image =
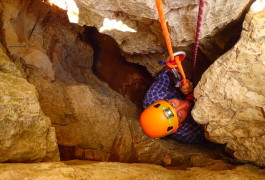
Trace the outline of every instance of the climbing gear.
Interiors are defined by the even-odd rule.
[[[168,51],[170,58],[166,63],[169,68],[178,68],[179,71],[182,76],[183,80],[182,85],[185,85],[186,83],[186,78],[185,73],[183,69],[180,61],[182,61],[183,59],[180,60],[179,56],[178,55],[174,55],[173,53],[170,36],[169,33],[167,26],[162,3],[162,0],[156,0],[156,4],[158,12],[160,22],[162,30],[166,43]],[[198,14],[197,25],[196,34],[194,51],[193,66],[193,71],[192,71],[194,74],[195,69],[198,51],[199,41],[201,26],[202,19],[204,8],[205,0],[200,0],[199,5],[199,10]]]
[[[204,10],[204,8],[205,0],[200,0],[199,4],[199,8],[197,22],[196,36],[195,39],[194,53],[193,64],[193,71],[192,71],[194,74],[195,70],[195,69],[197,57],[198,52],[199,40],[201,30],[202,18]]]
[[[172,66],[171,68],[172,64],[168,64],[170,63],[167,64],[169,68],[167,68],[167,74],[173,82],[176,88],[180,88],[182,85],[182,77],[180,73],[178,72],[177,68],[173,67]],[[179,60],[181,61],[185,58],[186,54],[185,52],[181,51],[177,52],[176,53],[175,51],[174,56],[179,56]],[[169,58],[168,58],[166,62],[170,61],[169,60]]]
[[[186,57],[186,53],[183,51],[179,51],[177,52],[176,52],[173,54],[175,58],[176,55],[179,59],[179,61],[181,61]],[[168,57],[166,61],[168,67],[171,68],[177,68],[176,64],[177,63],[173,61],[173,62],[170,61],[170,57]]]
[[[167,66],[170,68],[177,68],[181,75],[183,80],[182,83],[182,85],[185,85],[186,83],[186,76],[181,64],[181,60],[183,60],[182,58],[180,61],[180,57],[178,55],[174,55],[173,51],[170,37],[164,14],[164,12],[162,2],[161,0],[156,0],[156,4],[158,12],[160,22],[162,30],[166,43],[169,55],[169,59],[167,62]]]
[[[168,76],[172,81],[173,82],[175,87],[178,88],[180,88],[182,86],[181,81],[182,83],[182,78],[180,74],[176,69],[177,68],[168,68],[166,71],[166,72]]]
[[[179,120],[177,115],[174,109],[168,102],[161,100],[159,100],[152,104],[147,108],[143,111],[140,117],[140,123],[142,128],[146,135],[153,138],[160,138],[176,132],[179,126]]]
[[[167,65],[169,68],[168,72],[167,73],[172,80],[176,88],[180,88],[182,85],[182,80],[183,80],[181,75],[178,71],[176,67],[172,66],[172,64],[171,63],[167,63]],[[175,56],[173,57],[178,56],[180,61],[181,61],[186,57],[186,53],[183,51],[179,51],[172,54]],[[169,58],[168,58],[166,62],[169,62]]]

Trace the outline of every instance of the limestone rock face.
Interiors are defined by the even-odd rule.
[[[67,0],[59,1],[65,3],[60,3],[53,0],[49,0],[49,2],[67,10],[68,17],[71,22],[83,25],[96,27],[99,31],[114,38],[120,47],[127,61],[145,66],[150,73],[154,76],[164,67],[157,63],[158,60],[166,60],[168,55],[164,38],[162,34],[160,24],[158,20],[156,5],[154,0],[147,0],[143,1],[135,0],[126,1],[120,0],[105,0],[101,1],[85,0]],[[227,45],[230,40],[237,41],[237,35],[231,34],[231,29],[221,35],[219,31],[226,30],[231,25],[243,17],[244,12],[252,1],[250,0],[225,0],[221,1],[206,1],[202,25],[201,34],[200,49],[206,56],[199,57],[204,60],[197,62],[204,65],[197,67],[196,77],[199,79],[202,73],[215,59],[232,47]],[[198,5],[199,1],[193,0],[182,1],[176,0],[165,0],[163,5],[170,33],[174,51],[178,51],[182,50],[187,53],[187,57],[183,64],[187,77],[191,78],[192,64],[195,34],[197,19]],[[226,33],[226,39],[222,36]]]
[[[155,140],[148,137],[142,132],[139,122],[139,116],[141,111],[131,102],[109,88],[107,84],[100,81],[92,72],[93,56],[93,51],[90,45],[82,41],[80,36],[84,29],[76,24],[71,24],[67,21],[67,17],[62,10],[50,6],[40,1],[3,1],[2,8],[3,31],[2,31],[4,43],[10,57],[24,68],[28,81],[34,85],[38,91],[40,104],[43,111],[51,120],[52,124],[55,128],[57,140],[60,148],[68,148],[72,150],[68,152],[72,158],[86,159],[102,161],[141,162],[181,166],[204,166],[206,160],[216,157],[220,157],[217,152],[213,152],[209,149],[190,145],[185,146],[176,142],[171,142],[167,140]]]
[[[160,26],[158,22],[158,18],[155,1],[151,0],[142,1],[136,0],[127,1],[119,0],[87,1],[89,0],[79,0],[75,2],[79,10],[79,19],[78,24],[83,25],[91,25],[95,26],[104,33],[108,34],[116,40],[124,52],[131,54],[139,54],[157,52],[163,51],[164,42],[163,40]],[[185,1],[173,0],[166,0],[164,3],[165,12],[171,34],[172,41],[175,47],[188,45],[194,42],[195,31],[197,22],[198,2],[200,1],[192,0]],[[233,20],[238,19],[250,0],[237,1],[233,0],[227,0],[223,1],[207,1],[205,8],[205,17],[203,22],[202,37],[212,34],[215,28],[222,28]],[[107,26],[106,19],[112,20],[120,21],[135,31],[133,32],[123,32],[120,30],[112,31],[115,27],[111,29],[104,29],[104,25]]]
[[[59,145],[63,147],[72,148],[71,156],[75,158],[105,161],[135,162],[150,163],[188,167],[192,166],[203,167],[211,158],[221,158],[219,154],[208,149],[194,145],[185,145],[165,139],[158,140],[147,137],[142,131],[139,124],[140,109],[117,93],[110,89],[108,85],[100,81],[92,72],[93,58],[94,51],[90,45],[82,40],[83,27],[69,23],[66,14],[60,9],[50,6],[44,1],[19,1],[1,0],[1,40],[12,60],[21,65],[29,82],[33,84],[38,91],[41,108],[33,103],[28,111],[39,112],[37,116],[48,122],[48,118],[42,114],[41,110],[50,118],[55,129]],[[200,109],[204,116],[209,112],[210,118],[201,117],[194,111],[196,119],[203,124],[208,124],[207,130],[212,140],[221,143],[228,143],[227,147],[235,151],[234,155],[239,159],[263,164],[264,158],[257,159],[263,148],[262,143],[264,132],[263,121],[264,93],[264,76],[260,77],[262,66],[262,52],[262,45],[255,49],[249,48],[255,42],[261,42],[262,36],[262,30],[256,31],[255,18],[249,15],[245,27],[248,31],[243,33],[243,38],[231,53],[216,63],[220,64],[216,70],[216,65],[208,72],[215,71],[209,80],[205,77],[200,84],[205,84],[205,92],[197,88],[198,107],[201,101],[205,107],[217,107],[212,109]],[[82,25],[94,26],[113,37],[132,62],[140,62],[144,59],[153,59],[165,50],[159,23],[156,15],[154,1],[83,1],[66,1],[74,3],[79,8],[78,23]],[[202,36],[210,35],[216,27],[223,27],[231,21],[239,17],[243,10],[250,1],[231,1],[210,1],[206,6],[206,23]],[[183,17],[188,15],[195,18],[197,6],[195,2],[165,1],[167,5],[166,10],[172,35],[175,39],[179,32],[174,23],[176,19],[183,19],[182,23],[186,26],[184,32],[195,29],[195,25]],[[18,79],[14,84],[22,82],[26,83],[13,90],[17,93],[11,97],[22,94],[27,100],[21,102],[18,107],[33,102],[37,102],[37,97],[33,87],[24,79]],[[130,30],[135,29],[135,32],[110,31],[100,28],[106,16],[106,23],[113,19],[123,20]],[[189,32],[184,39],[177,38],[175,46],[186,46],[195,38]],[[54,144],[55,140],[46,141],[47,157],[52,157],[53,152],[57,152]],[[52,128],[43,122],[39,124],[49,129],[44,132],[40,130],[35,134],[41,137],[38,133],[47,133],[45,137],[54,138]],[[18,73],[9,73],[2,82],[10,86],[9,80],[22,76]],[[39,160],[44,153],[39,149],[39,154],[29,153],[35,157],[29,160]],[[152,67],[152,73],[159,68],[150,62],[146,66]],[[214,97],[209,98],[211,87],[216,91]],[[11,98],[3,96],[2,102],[9,102]],[[224,2],[229,14],[221,8]],[[243,97],[252,97],[253,101],[246,101]],[[207,25],[207,18],[212,18],[211,24]],[[29,131],[40,127],[30,126]],[[40,147],[32,147],[32,151],[43,146],[40,142]],[[222,77],[219,84],[210,84],[217,81]],[[76,14],[76,11],[68,11],[68,14]],[[225,61],[231,57],[236,57],[231,61]],[[246,61],[248,57],[256,61]],[[246,78],[242,75],[248,75],[252,78]],[[16,92],[19,88],[25,88],[20,91]],[[252,83],[250,79],[258,80]],[[247,151],[251,148],[251,154]],[[13,118],[14,114],[8,115]],[[242,63],[245,61],[251,64]],[[209,92],[206,87],[210,87]],[[218,18],[215,22],[214,17]]]
[[[156,6],[154,0],[147,0],[143,1],[135,0],[126,1],[122,0],[106,0],[100,1],[92,0],[65,0],[65,3],[72,4],[63,8],[68,9],[68,15],[70,20],[74,17],[74,22],[80,25],[93,26],[97,28],[102,33],[109,35],[116,40],[126,57],[127,61],[140,64],[146,66],[149,72],[154,75],[163,68],[157,64],[157,60],[166,59],[168,55],[166,48],[165,42],[158,19]],[[172,41],[175,51],[185,50],[192,60],[193,46],[185,47],[194,43],[197,19],[198,7],[199,1],[193,0],[182,1],[176,0],[165,0],[163,5]],[[224,0],[220,1],[207,1],[205,5],[205,10],[202,25],[201,38],[214,36],[216,32],[225,27],[232,22],[239,19],[251,0]],[[204,52],[208,53],[210,58],[214,57],[216,53],[211,53],[211,46],[202,40]],[[185,61],[185,62],[190,70],[193,63]],[[50,0],[50,2],[57,3],[54,1]]]
[[[138,164],[134,163],[130,164],[111,162],[113,163],[86,161],[72,161],[68,162],[43,163],[27,164],[0,164],[0,179],[3,180],[38,179],[56,179],[69,180],[73,179],[106,180],[111,180],[115,179],[119,180],[130,179],[159,180],[165,180],[188,179],[192,180],[201,179],[222,179],[233,180],[235,179],[240,180],[249,179],[262,180],[265,176],[264,170],[249,165],[239,166],[225,165],[219,162],[213,164],[205,168],[191,168],[183,170],[175,169],[169,169],[157,165],[145,164]]]
[[[195,95],[197,99],[196,105],[193,111],[193,116],[197,122],[207,125],[207,131],[210,140],[227,145],[227,149],[239,160],[251,162],[260,165],[265,165],[265,146],[264,142],[265,138],[265,75],[265,47],[264,42],[265,34],[264,21],[265,23],[264,11],[258,1],[252,5],[250,12],[247,15],[244,24],[244,28],[239,42],[228,52],[216,61],[205,73],[198,86],[195,90]],[[257,12],[254,10],[257,5],[262,10]]]
[[[1,85],[0,94],[0,147],[0,162],[10,161],[11,162],[22,162],[51,161],[55,161],[59,160],[59,155],[55,133],[55,129],[51,125],[50,119],[44,115],[39,104],[37,91],[34,86],[27,81],[23,76],[23,75],[10,60],[5,53],[2,46],[0,46],[0,87]]]

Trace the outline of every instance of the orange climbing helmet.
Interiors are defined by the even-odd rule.
[[[142,113],[140,117],[140,123],[142,128],[146,135],[153,138],[160,138],[168,135],[174,133],[178,129],[179,123],[178,117],[174,109],[168,102],[161,100],[159,100],[154,103],[145,109]]]

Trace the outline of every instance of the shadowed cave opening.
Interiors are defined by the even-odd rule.
[[[102,81],[107,83],[111,88],[126,98],[134,103],[140,108],[142,107],[142,101],[144,97],[144,94],[147,89],[152,83],[154,79],[144,66],[137,64],[131,63],[126,61],[126,59],[122,56],[121,51],[116,41],[111,37],[105,34],[99,33],[95,27],[89,27],[85,26],[85,31],[83,35],[83,40],[91,45],[93,49],[94,53],[94,57],[92,69],[93,73]]]
[[[137,105],[140,108],[142,108],[142,102],[145,92],[152,83],[155,77],[150,74],[144,66],[126,61],[125,57],[122,55],[122,51],[119,47],[118,43],[111,36],[101,33],[94,27],[85,26],[85,31],[81,36],[81,40],[91,45],[94,50],[92,71],[101,81],[105,82],[114,90]],[[215,60],[234,46],[239,39],[242,30],[243,16],[241,19],[228,25],[222,30],[216,33],[214,37],[205,37],[198,50],[198,55],[195,72],[192,72],[193,51],[194,43],[184,48],[180,47],[179,50],[185,49],[187,55],[183,62],[184,69],[187,77],[193,81],[194,87],[198,84],[202,75]],[[212,50],[211,55],[207,57],[206,52]]]

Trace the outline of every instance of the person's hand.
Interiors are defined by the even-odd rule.
[[[186,84],[181,87],[180,89],[182,92],[182,93],[186,95],[193,91],[193,85],[191,81],[187,79],[186,80]]]

